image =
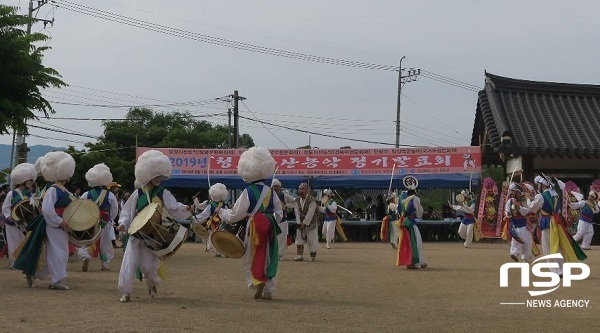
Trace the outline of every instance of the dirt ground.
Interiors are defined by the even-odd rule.
[[[335,243],[333,249],[327,250],[322,243],[316,261],[292,262],[294,246],[289,247],[285,260],[280,263],[277,290],[272,301],[254,301],[243,280],[242,259],[218,258],[204,251],[204,244],[186,243],[167,263],[168,278],[158,289],[158,297],[150,299],[145,284],[136,281],[131,303],[118,303],[117,280],[123,250],[117,249],[111,272],[101,271],[99,261],[93,260],[87,273],[81,272],[81,263],[70,263],[68,268],[70,291],[47,290],[47,283],[38,282],[36,287],[29,289],[21,272],[7,269],[7,258],[1,260],[0,281],[2,300],[0,314],[0,332],[309,332],[467,332],[559,332],[598,331],[598,311],[600,307],[600,246],[587,252],[591,276],[584,281],[574,281],[571,288],[562,287],[546,296],[530,297],[526,288],[519,288],[518,273],[510,273],[509,288],[499,288],[499,267],[510,260],[506,243],[475,243],[468,249],[456,242],[425,242],[423,251],[430,267],[418,270],[408,270],[395,266],[395,253],[388,244],[376,243]],[[500,302],[524,302],[529,299],[560,300],[582,299],[590,301],[588,308],[532,308],[525,305],[501,305]]]

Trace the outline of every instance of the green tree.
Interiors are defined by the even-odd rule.
[[[11,169],[9,168],[4,168],[6,169],[0,170],[0,184],[8,183],[10,181],[10,177]]]
[[[128,112],[124,120],[103,122],[104,134],[98,142],[86,144],[86,151],[77,151],[72,147],[68,148],[76,162],[76,171],[71,183],[86,187],[85,173],[94,165],[98,163],[105,163],[111,170],[114,179],[120,183],[127,189],[133,189],[135,158],[135,147],[170,148],[228,148],[228,127],[221,125],[214,125],[206,121],[197,120],[189,113],[176,112],[172,113],[166,113],[156,112],[147,108],[132,108]],[[250,135],[242,134],[239,141],[246,147],[252,147],[254,143]]]
[[[17,8],[0,4],[0,134],[7,134],[11,128],[27,134],[26,120],[37,119],[34,111],[41,112],[46,118],[51,113],[55,112],[49,102],[43,98],[39,88],[66,86],[57,71],[42,64],[44,50],[50,50],[48,46],[37,47],[33,44],[48,41],[49,37],[41,33],[33,33],[28,35],[26,31],[20,28],[27,25],[29,17],[17,14]]]
[[[125,185],[124,189],[131,190],[134,179],[134,173],[135,159],[127,160],[121,159],[116,153],[115,143],[106,144],[102,143],[88,143],[86,146],[87,150],[77,150],[72,146],[67,149],[67,153],[72,155],[76,163],[76,170],[70,182],[70,186],[80,186],[84,191],[88,186],[85,175],[90,168],[99,163],[104,163],[110,168],[114,180]],[[133,151],[133,148],[128,149]]]
[[[504,173],[504,169],[500,164],[499,166],[493,165],[484,165],[482,168],[482,180],[488,177],[491,177],[500,187],[505,179]]]
[[[125,121],[107,121],[103,123],[105,129],[102,141],[116,143],[117,148],[132,146],[148,147],[199,148],[228,148],[228,127],[223,125],[215,125],[203,120],[198,120],[188,112],[180,112],[168,113],[156,112],[147,108],[133,108],[128,111]],[[246,147],[255,146],[252,138],[247,134],[242,134],[239,141]],[[134,159],[135,151],[124,151],[123,158]]]

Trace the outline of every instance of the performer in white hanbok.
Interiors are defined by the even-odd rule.
[[[306,183],[300,183],[298,190],[298,196],[296,199],[295,208],[296,222],[296,234],[295,243],[297,247],[297,254],[294,258],[295,261],[303,261],[304,245],[308,244],[311,261],[315,261],[319,244],[317,224],[318,224],[318,207],[316,199],[310,194],[310,186]]]
[[[229,208],[225,202],[228,196],[228,191],[225,185],[221,183],[214,183],[209,189],[209,196],[211,200],[200,214],[195,216],[197,221],[205,226],[208,231],[208,237],[204,238],[205,246],[206,251],[214,251],[216,257],[221,257],[221,253],[213,246],[210,235],[215,231],[219,229],[222,222],[217,213],[219,209],[224,209]]]
[[[573,236],[574,240],[581,243],[581,248],[585,250],[591,250],[591,243],[594,233],[592,219],[594,214],[597,214],[600,210],[598,206],[598,194],[594,191],[590,191],[587,200],[581,200],[575,203],[569,203],[571,208],[580,210],[579,220],[577,227],[577,233]]]
[[[238,164],[238,173],[248,185],[244,190],[231,209],[220,209],[218,213],[221,219],[227,223],[234,223],[243,219],[246,219],[245,237],[244,241],[246,249],[244,257],[246,281],[249,288],[255,288],[254,300],[262,299],[271,300],[276,286],[276,276],[278,265],[278,248],[277,235],[281,232],[278,225],[283,213],[280,201],[274,190],[263,183],[273,175],[276,163],[268,150],[260,147],[252,147],[241,155]]]
[[[43,175],[46,180],[54,183],[51,187],[46,190],[42,203],[42,213],[45,219],[47,240],[47,257],[46,257],[51,276],[51,282],[48,289],[61,290],[68,290],[70,287],[64,284],[67,277],[67,266],[69,254],[68,229],[67,223],[63,220],[62,215],[66,207],[70,204],[74,197],[65,187],[67,183],[73,175],[75,170],[75,162],[71,155],[61,151],[56,151],[45,154],[42,170]]]
[[[523,195],[524,190],[518,183],[511,183],[509,186],[509,194],[510,198],[506,202],[504,209],[506,215],[510,220],[508,227],[509,232],[512,237],[510,251],[510,257],[517,262],[521,259],[528,262],[532,257],[532,237],[531,233],[527,228],[527,221],[526,216],[530,211]]]
[[[27,233],[24,241],[20,246],[21,248],[18,254],[15,251],[16,258],[13,267],[22,271],[26,278],[28,286],[32,289],[35,280],[46,280],[50,278],[50,271],[46,259],[46,224],[43,215],[38,215],[27,223]],[[43,163],[45,156],[37,158],[35,165],[35,171],[37,176],[41,178],[40,185],[34,196],[40,201],[40,206],[47,190],[53,184],[44,178],[42,172]]]
[[[89,185],[92,189],[82,194],[81,198],[92,200],[100,207],[100,218],[101,230],[99,240],[99,249],[96,250],[101,261],[101,270],[109,270],[109,263],[114,257],[114,249],[112,244],[111,231],[114,225],[114,221],[118,214],[119,210],[117,197],[106,187],[112,182],[113,178],[109,167],[102,163],[96,165],[87,171],[85,177]],[[83,247],[78,249],[78,255],[83,261],[82,271],[87,272],[91,257],[89,247]]]
[[[460,196],[456,196],[462,199],[462,202],[459,202],[459,205],[452,205],[451,207],[455,210],[459,210],[465,213],[463,217],[460,225],[458,231],[460,237],[465,240],[464,245],[465,248],[468,248],[471,244],[473,240],[475,224],[476,223],[474,215],[475,209],[475,201],[471,192],[462,189]]]
[[[325,214],[322,230],[322,234],[325,238],[326,242],[326,248],[331,250],[331,245],[333,242],[335,235],[337,219],[338,219],[337,212],[337,204],[333,197],[333,193],[331,189],[327,189],[323,191],[323,197],[321,201],[321,206],[319,207],[319,211]]]
[[[11,215],[13,208],[23,200],[32,200],[33,183],[37,177],[37,173],[33,164],[29,163],[23,163],[16,166],[12,171],[10,175],[14,188],[12,191],[8,192],[2,206],[2,213],[6,220],[5,232],[9,262],[9,267],[12,268],[15,260],[14,251],[24,239],[24,226],[28,221],[22,221],[18,224],[12,220]],[[39,209],[37,206],[35,209]]]
[[[140,155],[135,166],[135,183],[139,188],[133,192],[122,208],[120,215],[118,228],[120,232],[126,232],[137,214],[150,203],[157,202],[168,214],[177,219],[184,219],[190,216],[191,207],[178,202],[170,192],[160,185],[161,181],[170,178],[172,171],[172,167],[170,159],[160,151],[154,150],[148,150]],[[158,257],[136,237],[130,236],[127,244],[119,274],[118,286],[121,293],[120,302],[130,302],[136,269],[140,268],[145,278],[150,297],[155,297],[157,293],[157,285],[162,281],[158,273],[160,262]]]
[[[571,242],[572,238],[566,230],[562,216],[560,216],[562,209],[562,201],[555,188],[565,189],[565,184],[554,177],[554,183],[551,178],[543,175],[538,175],[534,180],[538,187],[539,192],[529,206],[532,212],[536,212],[540,211],[540,223],[542,250],[544,255],[559,253],[564,257],[555,259],[559,267],[550,269],[557,274],[562,275],[562,267],[564,262],[575,262],[588,258],[576,242]]]

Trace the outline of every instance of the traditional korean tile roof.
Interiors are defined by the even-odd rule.
[[[544,156],[600,158],[600,85],[573,84],[531,81],[503,77],[485,73],[486,88],[479,93],[471,145],[489,144],[494,152],[522,155],[540,155]],[[479,141],[485,136],[484,142]]]

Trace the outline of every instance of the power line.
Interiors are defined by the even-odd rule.
[[[482,88],[465,82],[454,79],[438,74],[426,70],[422,70],[421,75],[432,80],[433,80],[459,88],[475,92],[479,92]]]
[[[254,117],[270,134],[287,148],[290,149],[290,147],[288,146],[271,131],[262,123],[244,102],[245,101],[241,100],[242,103],[246,108]]]
[[[79,136],[86,137],[99,140],[102,138],[94,136],[85,134],[78,134],[76,133],[59,130],[54,129],[40,126],[32,125],[27,125],[31,127],[49,131],[66,134]]]
[[[339,134],[344,134],[341,128],[346,128],[351,127],[357,129],[350,134],[354,134],[358,131],[368,131],[371,136],[374,132],[387,131],[388,134],[392,134],[394,130],[382,128],[381,122],[386,122],[389,120],[376,120],[370,119],[367,125],[364,120],[354,119],[346,119],[330,117],[329,118],[302,116],[298,117],[294,116],[288,116],[291,118],[301,118],[301,120],[295,119],[290,120],[286,119],[280,119],[277,124],[289,125],[296,128],[300,125],[308,126],[313,130],[320,130],[337,132]],[[459,140],[463,140],[460,138],[454,137],[446,133],[439,132],[402,121],[401,124],[402,132],[407,133],[411,132],[412,127],[424,130],[427,133],[426,140],[420,139],[422,141],[435,140],[451,146],[456,144],[456,142],[448,139],[453,138]],[[319,119],[325,120],[329,122],[334,121],[335,123],[335,127],[327,126],[327,123],[319,122],[310,122],[302,121],[304,118]],[[275,115],[280,117],[284,117],[289,115],[260,112],[255,112],[256,114]],[[343,123],[338,122],[342,120],[346,120],[360,122],[359,124]],[[421,134],[415,134],[415,139]],[[432,134],[437,134],[443,137],[436,136]],[[419,133],[418,131],[413,133]]]
[[[60,130],[69,131],[69,129],[55,125],[46,123],[39,120],[36,121],[38,122],[45,125],[60,129]],[[88,134],[76,131],[70,130],[72,131],[71,133],[78,135],[86,135]]]
[[[105,11],[63,0],[53,0],[54,6],[78,13],[146,30],[173,36],[246,51],[276,56],[299,60],[342,66],[376,70],[393,71],[399,71],[399,67],[396,66],[345,60],[336,58],[324,57],[272,48],[220,38],[171,27],[125,16]],[[478,92],[480,88],[474,85],[429,71],[423,70],[421,74],[425,77],[430,79],[462,89]]]
[[[202,106],[214,103],[221,103],[221,101],[212,101],[208,100],[206,101],[200,101],[182,102],[166,104],[129,104],[125,105],[109,104],[95,104],[71,103],[55,101],[53,103],[60,104],[68,105],[85,106],[91,107],[114,108],[122,108],[145,107],[162,107],[185,106]],[[52,93],[57,93],[56,91]],[[68,94],[64,94],[68,96]]]
[[[101,0],[104,2],[149,14],[162,17],[203,26],[216,29],[233,32],[250,36],[264,38],[273,40],[302,45],[336,50],[347,51],[357,53],[380,55],[394,57],[399,57],[397,54],[369,51],[335,47],[326,45],[303,42],[281,38],[260,34],[252,33],[247,31],[202,23],[177,17],[156,13],[143,9],[109,1],[105,0]]]
[[[111,148],[106,149],[96,150],[90,150],[78,152],[75,152],[75,154],[85,154],[101,152],[112,151],[123,150],[127,149],[131,149],[138,148],[135,146],[129,146],[125,147]]]
[[[86,144],[86,142],[72,140],[61,138],[56,138],[44,136],[33,134],[28,134],[28,136],[44,139],[54,140],[64,142],[68,142],[82,144]]]
[[[141,121],[146,119],[140,118],[92,118],[70,117],[49,117],[44,119],[55,120],[64,120],[87,121]],[[180,118],[206,118],[220,116],[225,116],[227,113],[212,113],[214,114],[194,115],[181,115]]]
[[[381,142],[366,140],[349,138],[327,134],[324,134],[311,131],[293,128],[287,126],[279,125],[264,121],[242,116],[239,116],[239,118],[250,120],[250,121],[263,123],[271,126],[284,128],[290,130],[304,133],[333,138],[351,141],[361,142],[375,144],[388,145],[392,146],[396,144],[385,142]],[[417,146],[402,145],[403,147],[416,148]]]
[[[293,59],[350,67],[354,67],[366,69],[392,71],[398,71],[398,66],[385,65],[318,56],[272,48],[220,38],[188,31],[125,16],[105,11],[63,0],[52,0],[57,7],[82,14],[142,29],[156,32],[178,37],[231,48]]]

